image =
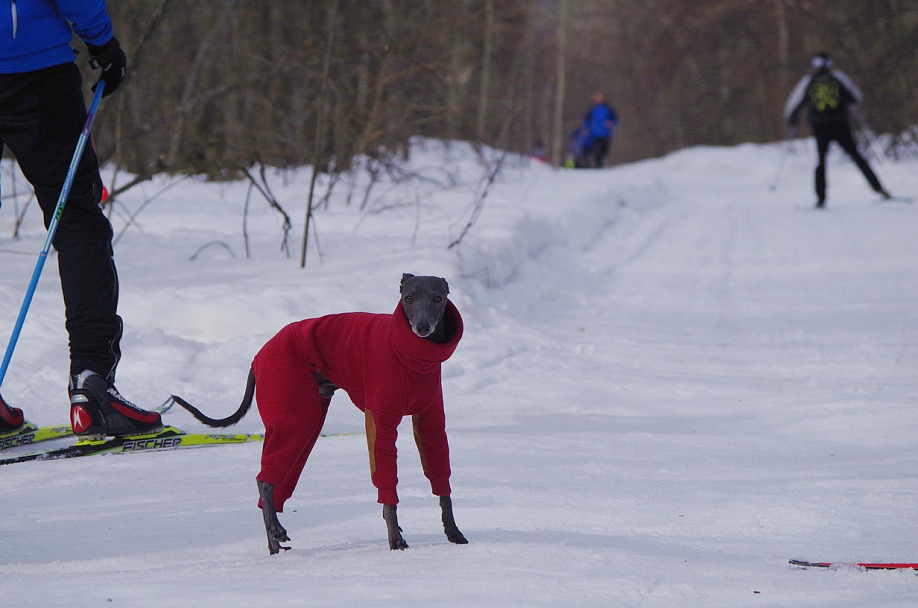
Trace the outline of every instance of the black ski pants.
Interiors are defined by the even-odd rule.
[[[821,123],[815,123],[811,125],[817,146],[818,156],[818,163],[815,174],[815,189],[819,201],[824,201],[826,197],[826,158],[830,143],[834,141],[838,143],[859,168],[870,185],[875,192],[884,192],[877,177],[867,162],[858,151],[850,128],[847,122],[836,121]]]
[[[597,168],[602,168],[606,157],[610,149],[611,138],[593,137],[592,141],[585,153],[586,163],[586,167]]]
[[[114,380],[114,371],[120,358],[121,318],[117,315],[118,279],[113,257],[111,225],[99,206],[102,188],[97,158],[91,145],[87,145],[82,155],[53,243],[57,256],[66,315],[66,328],[69,335],[71,374],[87,369]],[[42,210],[46,227],[50,224],[87,114],[79,70],[74,62],[36,71],[16,74],[0,74],[0,145],[5,144],[15,155],[23,174],[33,187]]]

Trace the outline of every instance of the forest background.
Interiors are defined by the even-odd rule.
[[[863,115],[874,131],[892,134],[898,143],[914,141],[918,101],[918,2],[914,0],[375,0],[120,0],[108,3],[117,35],[128,55],[128,81],[99,114],[93,137],[101,158],[142,177],[158,173],[199,173],[214,178],[234,178],[254,163],[283,167],[311,164],[333,173],[346,170],[358,154],[368,159],[403,153],[410,136],[468,140],[526,154],[540,142],[558,163],[596,90],[604,90],[621,117],[611,157],[613,164],[652,157],[687,146],[774,141],[785,136],[780,112],[792,86],[807,70],[810,55],[826,50],[866,93]]]

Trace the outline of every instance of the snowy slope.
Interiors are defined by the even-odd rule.
[[[803,571],[787,565],[789,557],[843,561],[915,561],[918,413],[918,205],[878,202],[855,168],[836,153],[829,171],[829,209],[812,211],[810,141],[788,159],[778,189],[769,191],[781,153],[777,145],[689,149],[658,159],[601,171],[557,170],[511,158],[476,213],[487,171],[467,146],[420,142],[410,165],[415,179],[377,184],[363,210],[364,174],[316,214],[307,270],[297,268],[309,171],[269,173],[270,185],[294,224],[284,255],[282,217],[242,183],[216,184],[162,177],[126,194],[113,214],[126,330],[118,386],[128,397],[152,408],[175,391],[217,416],[236,409],[251,357],[274,332],[291,320],[346,310],[392,311],[401,272],[445,275],[466,323],[466,336],[444,370],[457,522],[471,544],[448,544],[408,431],[400,440],[400,521],[411,550],[391,553],[367,468],[366,445],[362,435],[321,439],[281,520],[293,538],[291,551],[269,558],[255,492],[260,446],[250,445],[0,467],[3,606],[642,606],[647,607],[916,606],[918,589],[912,572]],[[55,264],[48,264],[1,392],[38,424],[66,421],[66,340]],[[11,241],[15,212],[27,198],[7,198],[23,181],[2,165],[0,328],[4,346],[44,237],[36,208],[28,210],[22,238]],[[918,193],[918,162],[876,165],[889,190]],[[362,431],[361,414],[340,393],[333,401],[326,432]],[[183,412],[169,411],[167,421],[190,430],[202,429]],[[253,412],[238,430],[258,433],[261,420]],[[448,248],[471,220],[473,225],[457,247]]]

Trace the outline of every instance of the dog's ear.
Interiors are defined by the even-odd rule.
[[[400,284],[400,293],[404,288],[405,282],[410,279],[414,277],[414,275],[413,274],[403,273]]]
[[[448,283],[446,279],[441,277],[441,279],[443,282],[445,289],[445,291],[448,295],[450,292]]]

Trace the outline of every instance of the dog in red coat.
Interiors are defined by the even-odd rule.
[[[439,499],[444,530],[449,541],[458,544],[468,543],[454,521],[451,498],[449,456],[441,382],[441,363],[452,355],[463,333],[462,319],[456,307],[448,300],[449,286],[444,278],[403,274],[400,286],[400,303],[392,314],[341,313],[290,323],[268,341],[256,355],[250,370],[246,391],[239,409],[226,419],[212,419],[178,396],[172,398],[204,424],[220,428],[235,424],[247,413],[254,397],[266,428],[260,470],[257,481],[270,554],[276,554],[290,538],[276,517],[294,490],[302,470],[320,434],[333,393],[340,387],[364,413],[372,482],[376,487],[386,523],[390,550],[408,548],[397,522],[397,428],[403,417],[410,415],[424,472]]]

